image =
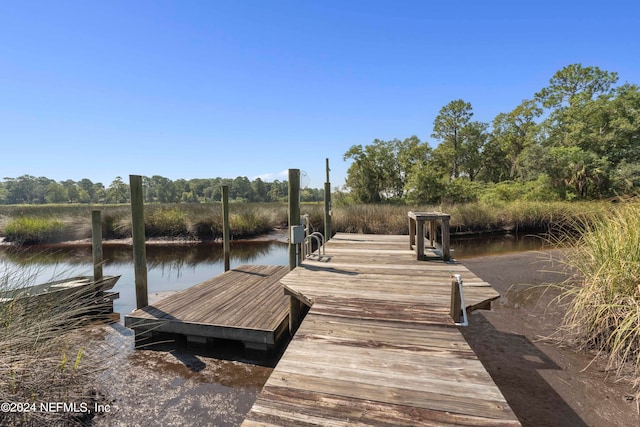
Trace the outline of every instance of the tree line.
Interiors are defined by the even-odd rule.
[[[434,121],[431,136],[438,145],[434,148],[415,136],[387,141],[377,139],[367,146],[353,145],[344,155],[344,159],[353,161],[347,172],[346,187],[354,201],[368,203],[399,200],[414,203],[462,202],[483,199],[579,200],[606,198],[611,196],[635,194],[640,183],[640,88],[635,84],[625,83],[617,86],[618,74],[595,67],[572,64],[556,72],[549,81],[549,85],[522,102],[511,111],[498,114],[491,123],[474,121],[472,105],[461,99],[451,101],[441,109]]]
[[[145,202],[150,203],[203,203],[221,200],[222,185],[229,185],[229,198],[236,201],[253,202],[277,202],[286,201],[288,194],[288,182],[276,180],[272,182],[267,182],[257,178],[252,181],[245,177],[238,177],[234,179],[221,178],[199,179],[183,179],[171,180],[165,177],[155,175],[151,177],[143,177],[143,187]],[[97,204],[113,204],[130,202],[130,186],[118,176],[107,186],[99,182],[95,183],[86,178],[79,181],[67,180],[58,182],[49,178],[25,175],[15,178],[5,178],[0,184],[0,204],[92,203]],[[302,188],[301,193],[301,200],[307,202],[323,200],[324,193],[323,189]]]

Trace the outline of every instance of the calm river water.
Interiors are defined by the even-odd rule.
[[[148,274],[148,289],[150,294],[185,289],[224,272],[222,245],[218,243],[188,244],[173,243],[165,245],[148,245],[146,249]],[[3,269],[19,270],[36,283],[77,275],[93,275],[91,248],[85,245],[76,246],[35,247],[16,249],[0,245],[0,277]],[[545,240],[538,236],[528,235],[508,235],[502,236],[463,238],[452,239],[453,255],[457,260],[477,256],[539,249],[545,246]],[[104,275],[122,275],[113,290],[120,293],[120,298],[115,301],[114,309],[123,315],[132,311],[135,307],[134,273],[132,249],[129,245],[115,244],[106,244],[103,249],[105,262]],[[288,247],[286,243],[275,241],[232,242],[231,255],[231,268],[244,264],[271,265],[288,265]]]

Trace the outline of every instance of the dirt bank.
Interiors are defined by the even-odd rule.
[[[490,312],[477,312],[470,316],[470,327],[463,329],[463,334],[487,369],[524,426],[639,426],[640,420],[635,393],[628,382],[616,381],[613,374],[606,371],[604,361],[593,356],[567,348],[561,348],[542,338],[550,336],[561,322],[563,311],[554,301],[557,292],[536,285],[562,282],[567,276],[557,272],[563,270],[560,260],[563,252],[557,251],[531,252],[469,259],[462,261],[469,269],[492,285],[502,296]]]

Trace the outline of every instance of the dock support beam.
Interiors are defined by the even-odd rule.
[[[229,214],[229,185],[222,185],[222,198],[223,220],[223,240],[224,262],[224,270],[225,272],[230,270],[230,237]]]
[[[136,307],[139,309],[148,305],[148,296],[147,277],[145,237],[144,210],[144,205],[142,183],[142,176],[130,175],[131,206],[132,216],[133,257],[134,261],[136,300]]]
[[[92,210],[92,254],[94,274],[94,282],[97,282],[103,278],[103,259],[102,236],[102,218],[100,210]]]

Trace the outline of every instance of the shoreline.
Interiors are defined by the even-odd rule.
[[[563,270],[562,260],[565,249],[552,249],[543,251],[531,251],[511,254],[483,256],[461,260],[469,270],[492,285],[501,295],[490,311],[475,311],[470,316],[469,328],[462,328],[463,335],[498,386],[524,427],[568,425],[577,426],[619,426],[640,425],[638,394],[630,379],[618,378],[607,368],[606,360],[594,353],[580,351],[557,343],[552,337],[556,334],[566,310],[554,300],[560,291],[544,285],[561,283],[569,277]]]

